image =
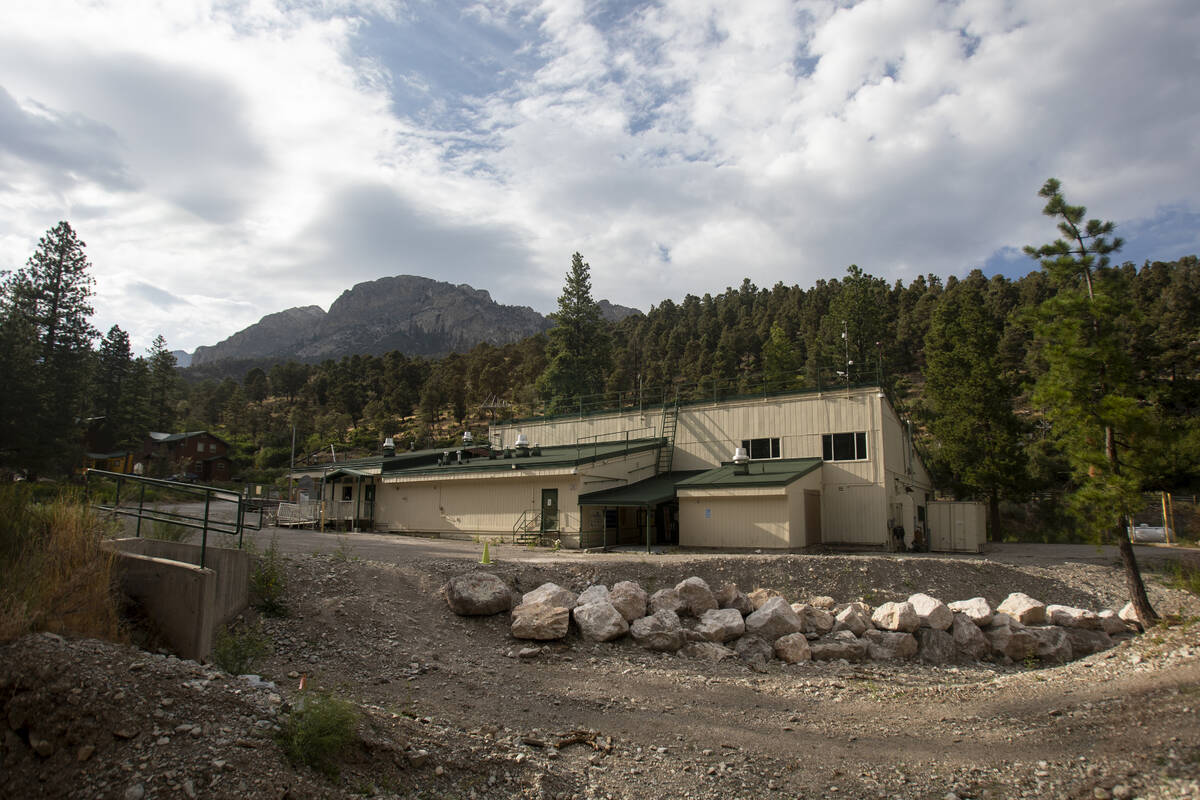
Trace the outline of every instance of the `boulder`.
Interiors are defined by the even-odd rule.
[[[524,604],[544,602],[554,606],[559,606],[571,609],[576,605],[577,595],[553,583],[545,583],[534,590],[524,594],[521,603]]]
[[[630,633],[636,643],[649,650],[672,652],[679,650],[684,645],[684,632],[678,616],[673,610],[661,609],[651,615],[637,619],[630,625]]]
[[[732,608],[738,610],[744,617],[756,609],[747,596],[734,583],[725,583],[714,595],[720,609]]]
[[[1104,631],[1081,628],[1064,628],[1071,645],[1074,658],[1080,658],[1112,648],[1115,644],[1109,634]]]
[[[917,656],[919,660],[932,664],[943,664],[955,661],[958,655],[958,651],[953,636],[944,630],[928,627],[922,627],[916,633],[918,647]]]
[[[729,648],[711,641],[687,643],[679,652],[686,657],[704,661],[717,662],[737,657],[737,653]]]
[[[745,622],[740,612],[732,608],[724,609],[710,609],[703,614],[694,630],[706,639],[713,642],[722,643],[735,639],[743,635],[746,629]]]
[[[1014,629],[1019,629],[1025,627],[1021,622],[1005,613],[995,613],[989,627],[1004,626]]]
[[[610,641],[625,635],[629,629],[629,625],[617,609],[608,600],[599,600],[574,607],[573,615],[582,637],[591,641]]]
[[[1143,627],[1132,602],[1129,602],[1118,611],[1118,617],[1141,631]]]
[[[870,629],[865,632],[863,639],[867,644],[867,656],[873,660],[883,660],[906,659],[915,656],[918,650],[918,644],[916,639],[912,634],[905,632],[898,632]]]
[[[857,603],[852,603],[844,608],[843,607],[834,619],[833,631],[849,631],[856,636],[861,636],[872,628],[871,621],[871,615],[869,611],[864,613],[862,608],[859,608]]]
[[[962,613],[979,627],[985,627],[991,624],[994,615],[994,611],[986,599],[982,597],[977,597],[967,600],[951,602],[947,607],[954,613]]]
[[[800,618],[803,626],[802,630],[806,633],[814,633],[818,635],[822,635],[832,632],[835,627],[836,620],[833,614],[828,610],[808,604],[792,604],[792,608]]]
[[[971,660],[981,660],[991,649],[990,644],[977,623],[967,614],[963,612],[956,612],[954,616],[951,632],[956,648],[961,655]]]
[[[872,615],[872,622],[875,627],[883,630],[909,632],[915,632],[920,626],[920,620],[911,604],[907,602],[887,602],[878,607]]]
[[[749,635],[738,639],[735,645],[735,650],[738,656],[753,670],[757,672],[765,672],[774,652],[771,644],[759,636]]]
[[[656,591],[649,597],[648,609],[649,613],[653,614],[663,610],[668,610],[678,615],[683,612],[685,608],[685,603],[673,587]]]
[[[614,585],[609,594],[609,600],[627,622],[632,622],[646,615],[648,600],[647,594],[641,586],[631,581],[623,581]]]
[[[1118,634],[1127,632],[1129,629],[1128,623],[1119,617],[1116,611],[1109,609],[1104,609],[1098,613],[1098,618],[1101,630],[1110,635]]]
[[[810,599],[809,603],[812,607],[832,612],[836,605],[834,598],[827,596],[817,596]]]
[[[1046,607],[1047,621],[1050,625],[1092,629],[1101,629],[1099,614],[1090,610],[1055,604],[1051,604]]]
[[[717,602],[708,584],[703,579],[693,576],[682,581],[674,587],[684,605],[684,612],[694,617],[701,617],[705,611],[718,608]]]
[[[953,622],[953,612],[941,600],[922,593],[918,593],[910,596],[907,601],[912,605],[920,621],[921,626],[943,631],[949,629]]]
[[[1036,654],[1038,640],[1023,627],[1016,627],[1003,624],[998,625],[994,623],[983,631],[995,656],[1007,657],[1015,661],[1020,661]]]
[[[796,663],[811,660],[811,650],[806,636],[801,633],[794,633],[777,638],[773,644],[773,650],[776,657],[786,663]]]
[[[997,607],[997,611],[1009,615],[1024,625],[1038,625],[1046,623],[1046,605],[1022,592],[1015,592],[1008,595],[1002,603]]]
[[[575,607],[595,602],[611,602],[609,590],[603,584],[594,584],[587,587],[584,591],[579,594],[576,600]]]
[[[855,635],[861,637],[868,629],[873,628],[868,610],[865,614],[858,604],[850,604],[841,610],[835,617],[834,631],[848,630]]]
[[[490,615],[510,610],[512,606],[512,593],[506,584],[495,575],[487,572],[477,571],[454,577],[449,580],[444,589],[444,594],[449,608],[456,614],[469,616],[482,615]]]
[[[785,635],[802,631],[803,623],[783,597],[776,596],[769,599],[757,610],[745,618],[745,633],[758,636],[770,642]]]
[[[1037,641],[1035,654],[1042,663],[1049,664],[1065,664],[1074,658],[1072,641],[1067,634],[1067,629],[1056,625],[1034,626],[1026,628],[1027,632],[1035,637]]]
[[[537,601],[523,603],[512,610],[511,635],[519,639],[548,640],[559,639],[567,636],[570,620],[570,611],[567,607],[553,605],[548,602]]]
[[[849,661],[861,661],[866,657],[869,650],[868,642],[855,636],[847,630],[839,632],[823,637],[810,645],[811,657],[813,661],[822,661],[843,659]]]
[[[762,588],[757,588],[746,595],[751,603],[753,611],[761,608],[770,598],[779,596],[778,592],[769,590]]]

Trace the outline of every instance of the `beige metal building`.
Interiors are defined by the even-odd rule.
[[[347,463],[307,472],[312,479],[323,477],[323,497],[353,511],[357,524],[380,529],[448,534],[507,535],[529,531],[579,547],[635,543],[673,543],[696,547],[791,549],[828,544],[892,548],[925,533],[925,509],[933,493],[930,477],[913,448],[909,431],[878,387],[865,387],[514,421],[491,426],[489,443],[455,452],[427,451]],[[730,462],[738,446],[747,449],[751,462],[743,472]]]

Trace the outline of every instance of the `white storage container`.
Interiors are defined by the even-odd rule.
[[[935,501],[927,504],[926,511],[930,550],[944,552],[963,552],[982,553],[986,537],[987,504],[982,502],[954,501]]]

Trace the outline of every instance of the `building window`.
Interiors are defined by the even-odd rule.
[[[824,434],[822,438],[823,450],[823,460],[828,461],[866,460],[867,456],[866,432],[854,432],[850,433]]]
[[[352,498],[352,487],[348,485],[342,487],[342,501],[350,501]]]
[[[760,438],[741,441],[741,447],[747,451],[751,459],[756,460],[777,459],[781,457],[780,442],[780,438]]]

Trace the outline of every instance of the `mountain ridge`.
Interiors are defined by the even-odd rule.
[[[270,314],[214,345],[196,347],[190,363],[199,366],[225,361],[275,358],[314,362],[350,355],[381,355],[396,349],[410,356],[442,357],[450,352],[465,352],[484,342],[496,345],[509,344],[551,328],[554,322],[531,308],[497,303],[488,290],[411,275],[394,275],[360,283],[342,292],[326,311],[315,305],[291,308]],[[601,315],[612,321],[643,312],[600,300]]]

